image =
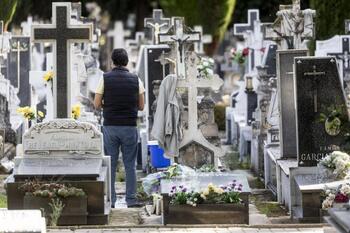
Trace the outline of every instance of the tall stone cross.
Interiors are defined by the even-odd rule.
[[[71,3],[65,3],[54,2],[52,5],[52,24],[32,25],[32,42],[53,42],[54,66],[53,92],[54,94],[54,118],[70,118],[71,114],[71,95],[70,74],[71,70],[70,51],[70,44],[78,42],[91,42],[92,38],[93,26],[92,24],[81,24],[71,25]]]
[[[300,7],[300,0],[292,0],[294,4],[290,5],[280,5],[280,9],[276,14],[277,18],[273,24],[266,24],[264,30],[264,39],[277,41],[281,48],[282,49],[302,49],[306,46],[302,44],[304,39],[311,39],[315,37],[314,30],[314,23],[313,19],[317,11],[311,9],[301,10]]]
[[[172,48],[172,52],[176,54],[176,74],[179,79],[184,79],[186,74],[185,71],[185,45],[192,44],[193,42],[197,42],[201,40],[201,36],[199,32],[195,32],[184,24],[184,17],[172,17],[172,25],[166,33],[159,33],[159,44],[169,44]]]
[[[158,37],[159,33],[164,32],[171,26],[171,19],[169,18],[164,18],[163,15],[163,11],[160,9],[154,9],[153,12],[152,18],[145,18],[144,21],[144,27],[153,29],[152,30],[152,38],[153,44],[159,44],[159,39]]]
[[[204,54],[204,45],[212,43],[212,36],[210,35],[203,35],[203,27],[199,25],[195,26],[194,27],[194,31],[199,32],[201,36],[201,40],[195,43],[194,51],[198,54]]]
[[[186,60],[187,70],[187,74],[186,79],[178,79],[177,83],[177,87],[182,88],[188,88],[188,128],[184,132],[184,136],[180,144],[180,149],[192,143],[196,143],[206,148],[214,153],[214,156],[219,157],[224,155],[223,150],[219,147],[215,146],[208,141],[203,135],[201,131],[198,127],[198,115],[197,102],[198,88],[211,88],[214,90],[218,90],[223,85],[223,81],[218,75],[214,75],[210,78],[198,77],[199,75],[197,67],[199,63],[199,57],[194,53],[196,52],[191,52]]]
[[[248,12],[248,23],[242,23],[234,24],[234,35],[239,35],[244,37],[245,43],[249,50],[248,62],[247,63],[248,72],[252,71],[256,65],[261,65],[262,55],[261,50],[263,46],[263,35],[262,37],[260,18],[259,10],[255,9],[249,9]]]
[[[124,48],[125,42],[124,44],[125,38],[132,36],[131,35],[131,31],[129,30],[124,29],[123,22],[121,21],[116,21],[114,24],[114,29],[110,31],[107,32],[107,36],[113,38],[113,48]]]
[[[342,52],[338,53],[329,53],[326,55],[332,56],[334,56],[338,59],[342,61],[342,73],[343,77],[342,77],[344,81],[349,82],[350,80],[350,49],[349,38],[347,37],[343,37],[342,40]]]

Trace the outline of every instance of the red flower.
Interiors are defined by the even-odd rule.
[[[266,48],[264,47],[263,47],[259,50],[263,53],[264,53]]]
[[[249,54],[249,48],[244,48],[242,52],[243,57],[244,56],[248,56]]]
[[[335,202],[338,203],[345,203],[349,201],[349,197],[346,195],[339,193],[337,194],[336,194],[335,198]]]

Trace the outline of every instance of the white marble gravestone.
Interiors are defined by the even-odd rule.
[[[0,232],[6,232],[27,233],[29,232],[34,233],[46,233],[46,221],[42,214],[40,210],[12,210],[0,209]]]

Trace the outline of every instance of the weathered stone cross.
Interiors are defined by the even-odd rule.
[[[124,48],[124,44],[125,38],[130,37],[131,33],[131,31],[126,29],[124,29],[123,22],[121,21],[116,21],[114,24],[114,29],[107,32],[107,36],[113,38],[113,48]]]
[[[203,135],[200,129],[198,129],[198,117],[197,102],[198,88],[211,88],[214,90],[218,90],[223,84],[223,80],[218,77],[218,75],[214,75],[209,78],[199,77],[197,66],[199,62],[199,57],[194,53],[196,52],[191,52],[186,59],[187,69],[187,74],[186,79],[178,79],[177,83],[177,87],[182,88],[188,88],[188,128],[184,132],[184,136],[180,144],[180,149],[192,143],[196,143],[206,148],[214,153],[214,156],[219,157],[225,155],[222,149],[211,144]]]
[[[92,40],[93,24],[81,24],[71,25],[71,3],[62,3],[54,2],[52,5],[52,24],[32,25],[32,42],[51,42],[55,45],[53,46],[54,62],[54,77],[53,81],[54,105],[54,118],[70,118],[71,114],[71,102],[70,100],[71,96],[70,73],[71,68],[70,67],[71,62],[70,59],[70,47],[71,43],[80,42],[91,42]]]
[[[199,25],[195,26],[194,27],[194,31],[199,32],[201,36],[201,40],[195,43],[194,51],[198,54],[204,54],[204,45],[212,43],[212,36],[210,35],[203,35],[203,27]]]
[[[315,10],[308,9],[304,10],[300,10],[300,0],[292,0],[293,4],[291,5],[280,5],[280,10],[276,13],[277,17],[276,21],[272,24],[265,24],[264,31],[264,39],[278,41],[282,49],[299,49],[303,48],[302,43],[304,39],[310,39],[314,37],[314,26],[313,19],[316,13]]]
[[[201,36],[199,32],[196,32],[184,25],[184,17],[173,17],[172,21],[173,26],[169,28],[169,30],[165,33],[159,33],[159,44],[168,44],[172,46],[172,51],[176,52],[176,74],[180,80],[185,78],[185,64],[184,60],[185,54],[185,49],[184,45],[194,43],[192,42],[197,42],[201,40]]]
[[[152,36],[153,44],[159,44],[159,42],[158,37],[159,33],[164,32],[170,27],[170,22],[171,24],[170,18],[163,18],[163,11],[160,9],[154,9],[153,12],[153,17],[151,18],[145,18],[144,21],[144,27],[151,28],[152,30]]]

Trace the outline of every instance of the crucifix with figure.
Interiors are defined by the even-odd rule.
[[[342,52],[338,53],[329,53],[326,55],[333,56],[334,56],[341,61],[342,61],[342,69],[341,69],[344,82],[345,81],[349,81],[346,76],[349,75],[350,71],[350,51],[349,38],[345,37],[343,38],[342,39]]]
[[[176,54],[176,74],[179,79],[184,79],[186,74],[185,73],[185,64],[184,60],[185,54],[185,45],[192,44],[201,40],[201,36],[199,32],[196,32],[189,28],[184,24],[184,17],[173,17],[172,22],[173,26],[169,28],[169,30],[165,33],[159,33],[159,44],[168,44],[172,47],[172,51]]]
[[[71,99],[70,70],[71,70],[70,66],[71,62],[70,57],[70,45],[73,43],[92,42],[93,24],[71,24],[71,3],[64,3],[54,2],[52,5],[52,24],[32,25],[32,42],[53,42],[54,66],[53,92],[54,94],[54,118],[70,118],[71,114],[71,104],[70,97]]]
[[[318,82],[317,78],[320,76],[324,76],[325,74],[325,72],[321,72],[317,71],[317,69],[316,65],[313,65],[312,69],[314,69],[310,72],[306,72],[305,71],[304,76],[310,76],[313,84],[313,100],[314,112],[317,113],[318,111],[318,102],[317,100],[318,96],[317,85],[316,85]],[[300,60],[296,62],[299,63],[300,61]]]
[[[163,18],[163,11],[160,9],[154,9],[152,18],[145,18],[144,21],[144,27],[153,29],[152,30],[152,39],[154,44],[159,44],[159,43],[158,37],[159,33],[166,31],[170,26],[171,24],[170,18]]]
[[[196,143],[204,147],[213,152],[215,157],[220,157],[224,155],[223,150],[219,147],[215,146],[208,141],[203,135],[201,131],[198,127],[198,113],[197,104],[198,88],[210,88],[214,90],[219,90],[223,84],[223,80],[218,77],[218,75],[213,75],[212,77],[208,78],[199,77],[197,66],[199,63],[199,57],[194,53],[196,52],[191,52],[186,59],[187,70],[187,74],[186,79],[178,79],[177,84],[177,88],[186,88],[188,91],[188,128],[184,131],[184,135],[182,140],[180,144],[180,149],[192,143]]]

